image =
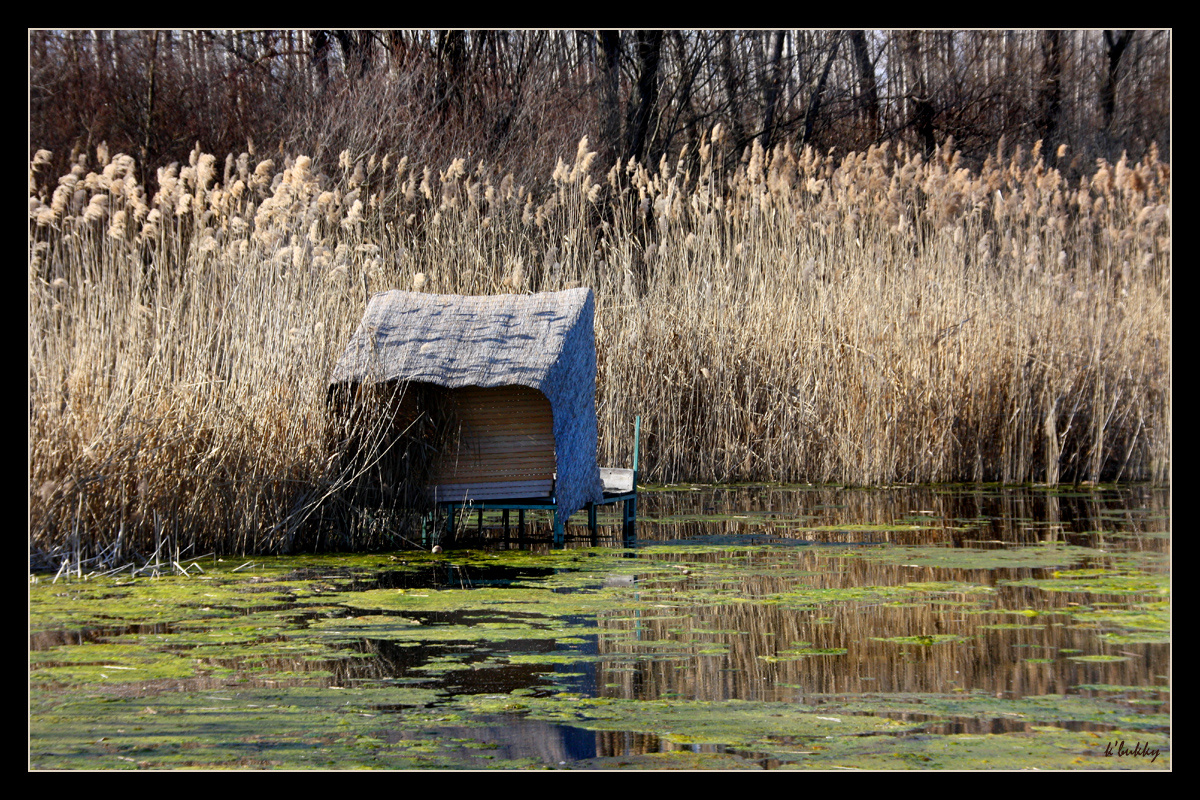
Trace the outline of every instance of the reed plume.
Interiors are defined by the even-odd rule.
[[[153,548],[157,536],[232,551],[381,546],[386,535],[351,523],[355,512],[337,504],[343,475],[328,438],[327,376],[372,292],[394,288],[463,294],[592,287],[597,293],[599,460],[616,466],[629,463],[631,419],[643,415],[643,480],[844,482],[869,486],[897,482],[1166,480],[1171,457],[1171,171],[1154,150],[1140,162],[1100,163],[1073,185],[1036,150],[992,157],[977,171],[965,167],[949,143],[927,160],[903,147],[880,146],[841,157],[788,147],[752,149],[746,162],[725,163],[706,139],[692,157],[651,167],[633,162],[593,176],[594,154],[583,140],[574,152],[549,157],[545,182],[533,187],[458,157],[431,166],[348,153],[326,166],[302,156],[260,160],[249,151],[218,165],[197,148],[186,167],[158,170],[158,190],[148,201],[128,155],[85,157],[55,184],[31,178],[29,221],[29,345],[30,521],[34,548],[52,548],[81,528],[92,551]],[[49,156],[35,153],[29,174],[44,170]]]

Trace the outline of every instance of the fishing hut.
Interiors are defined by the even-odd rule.
[[[330,397],[358,398],[366,387],[392,386],[394,430],[409,430],[421,419],[436,419],[442,432],[423,478],[427,497],[447,513],[447,526],[465,509],[478,511],[481,528],[483,510],[501,509],[507,533],[510,510],[517,510],[522,532],[526,510],[550,511],[555,544],[563,543],[566,519],[586,509],[590,531],[596,535],[596,507],[608,503],[623,503],[623,535],[629,540],[636,524],[637,441],[641,420],[635,421],[634,468],[600,468],[597,463],[596,374],[593,292],[584,288],[527,295],[464,296],[392,291],[374,294],[330,378]]]

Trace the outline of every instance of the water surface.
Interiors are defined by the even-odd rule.
[[[1169,493],[1138,486],[1059,490],[975,486],[862,490],[802,487],[685,487],[643,492],[636,544],[622,547],[618,518],[603,514],[597,541],[580,525],[568,526],[568,547],[550,549],[548,524],[534,520],[524,541],[506,537],[499,516],[476,521],[447,552],[263,559],[202,563],[203,576],[50,582],[47,575],[31,586],[31,762],[34,767],[94,768],[199,766],[695,768],[1162,768],[1170,764]]]

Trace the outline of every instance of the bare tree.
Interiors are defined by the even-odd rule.
[[[921,46],[920,35],[917,31],[907,31],[905,37],[907,67],[909,78],[909,89],[906,95],[911,105],[912,111],[911,123],[927,157],[932,156],[937,143],[934,128],[934,111],[924,65],[924,53]]]
[[[812,134],[826,88],[830,71],[838,50],[841,38],[841,32],[835,32],[830,42],[819,76],[811,87],[807,108],[804,115],[804,127],[801,142],[806,143],[812,140]]]
[[[29,33],[30,148],[54,151],[53,173],[106,140],[111,151],[137,154],[148,177],[160,166],[186,157],[198,140],[209,152],[241,152],[252,138],[261,146],[312,155],[386,149],[420,160],[445,158],[449,148],[488,154],[498,168],[537,172],[547,153],[569,158],[581,136],[589,135],[606,167],[631,157],[650,162],[682,150],[718,122],[728,133],[717,145],[738,156],[755,137],[768,148],[787,141],[854,150],[884,140],[903,140],[928,152],[950,135],[966,158],[981,161],[1000,141],[1066,143],[1082,165],[1095,156],[1141,155],[1153,143],[1169,146],[1171,99],[1171,31],[785,31],[227,30],[36,30]]]
[[[636,47],[638,70],[635,95],[630,104],[630,121],[627,131],[626,155],[635,160],[640,160],[645,150],[650,121],[655,112],[658,99],[658,73],[663,32],[639,30],[636,35]]]
[[[866,115],[868,137],[873,140],[879,137],[879,102],[874,63],[870,57],[866,37],[862,29],[850,32],[850,37],[857,71],[860,103]]]
[[[764,148],[770,148],[773,142],[775,112],[782,79],[782,66],[781,62],[784,42],[786,37],[786,31],[781,30],[776,32],[772,52],[770,70],[770,76],[765,92],[763,121],[759,139]]]
[[[620,63],[621,41],[619,31],[604,30],[599,32],[599,70],[600,142],[602,163],[606,169],[619,160],[622,154],[620,104]]]
[[[1039,135],[1048,143],[1053,143],[1058,131],[1062,100],[1061,84],[1062,80],[1062,53],[1060,31],[1050,30],[1044,33],[1042,45],[1043,53],[1043,77],[1040,96],[1040,111],[1038,127]]]
[[[1112,30],[1104,30],[1104,38],[1106,46],[1107,68],[1101,92],[1101,107],[1103,115],[1103,125],[1106,130],[1111,130],[1116,110],[1116,91],[1119,78],[1119,72],[1121,60],[1133,36],[1133,30],[1128,30],[1118,33]]]

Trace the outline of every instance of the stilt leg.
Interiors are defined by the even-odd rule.
[[[636,505],[636,497],[623,501],[623,518],[622,533],[625,545],[631,543],[636,537],[636,518],[637,514]]]
[[[629,541],[631,545],[637,539],[637,509],[638,501],[635,493],[635,495],[631,502]]]
[[[562,546],[565,541],[565,525],[562,516],[557,509],[552,511],[554,544],[556,546]]]

